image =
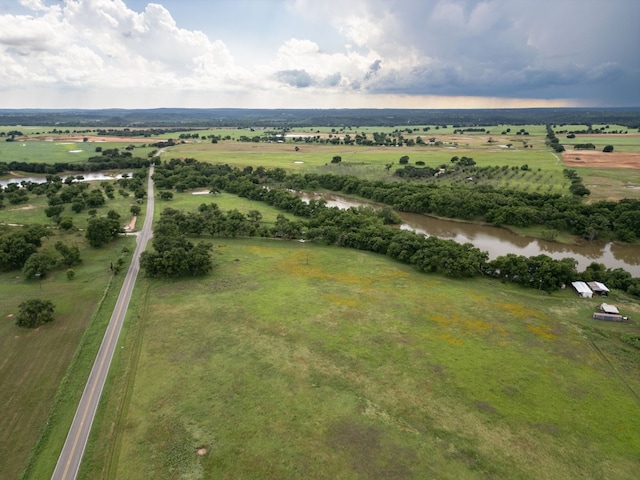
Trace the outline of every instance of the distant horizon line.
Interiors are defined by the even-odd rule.
[[[596,110],[640,110],[640,105],[628,106],[597,106],[548,106],[542,107],[538,106],[534,107],[474,107],[470,108],[456,107],[447,108],[401,107],[345,107],[341,108],[335,107],[320,108],[318,107],[298,107],[294,108],[282,107],[275,107],[271,108],[261,107],[104,107],[100,108],[80,107],[44,107],[4,108],[0,107],[0,112],[33,111],[138,111],[165,110],[197,110],[201,111],[212,110],[235,110],[258,111],[299,111],[303,110],[322,111],[381,111],[386,110],[409,111],[458,111],[499,110],[587,110],[591,109]]]

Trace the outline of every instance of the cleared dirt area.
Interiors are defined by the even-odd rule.
[[[86,142],[107,143],[113,142],[124,143],[147,143],[161,140],[159,139],[154,139],[147,137],[129,137],[88,135],[86,136],[36,136],[23,139],[25,141],[30,140],[64,142],[74,142],[83,143],[87,138]]]
[[[574,166],[600,168],[617,168],[640,169],[640,153],[632,152],[615,153],[617,152],[605,153],[596,151],[574,150],[572,151],[566,151],[562,153],[563,162],[568,166]]]

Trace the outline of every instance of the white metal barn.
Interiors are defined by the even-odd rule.
[[[572,282],[572,286],[579,296],[583,298],[592,298],[593,294],[593,292],[588,285],[584,282],[580,281],[575,281],[577,282]]]

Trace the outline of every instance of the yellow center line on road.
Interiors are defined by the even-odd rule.
[[[74,440],[69,457],[62,475],[63,480],[66,478],[80,438],[82,427],[84,424],[95,394],[96,389],[99,383],[97,380],[101,375],[108,356],[104,352],[108,351],[109,347],[113,344],[113,340],[116,329],[114,325],[113,328],[110,328],[109,335],[105,344],[105,348],[100,360],[96,374],[92,379],[92,386],[84,410],[81,421]],[[115,320],[123,315],[124,302],[119,302],[116,306],[116,310],[112,316]],[[130,288],[132,278],[128,274],[122,289],[123,290]]]
[[[74,480],[77,476],[92,425],[111,362],[132,294],[133,289],[139,270],[139,258],[152,234],[151,228],[153,220],[154,203],[153,194],[153,164],[149,169],[148,187],[149,200],[147,206],[147,215],[142,229],[137,238],[136,247],[112,314],[88,378],[75,415],[52,476],[53,480]],[[80,458],[74,462],[74,458],[81,447]],[[62,467],[64,463],[64,470],[61,475],[56,474]],[[89,422],[88,428],[84,427]]]

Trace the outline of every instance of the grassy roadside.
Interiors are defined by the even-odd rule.
[[[110,276],[107,283],[96,282],[94,276],[90,281],[102,289],[102,295],[94,295],[88,298],[94,303],[86,310],[89,317],[80,337],[68,339],[64,345],[59,344],[49,347],[50,351],[59,353],[62,347],[73,355],[66,367],[64,377],[55,381],[55,396],[52,401],[42,403],[48,410],[46,421],[42,420],[38,429],[39,438],[29,457],[26,467],[21,477],[25,479],[37,479],[50,477],[65,439],[88,375],[103,337],[104,331],[110,318],[125,275]],[[134,238],[122,238],[106,250],[111,251],[111,257],[106,255],[103,263],[108,264],[115,255],[120,256],[124,246],[132,253],[135,243]],[[68,291],[68,301],[77,307],[79,298],[83,294],[76,289]],[[130,259],[130,253],[124,257]]]
[[[132,384],[134,380],[144,334],[145,322],[148,312],[150,284],[146,279],[139,277],[129,307],[128,315],[122,329],[119,344],[120,348],[116,350],[105,386],[90,438],[87,445],[79,474],[79,478],[108,478],[113,476],[118,463],[120,444],[118,435],[124,427],[123,422],[127,415],[132,391]],[[88,477],[86,472],[91,472]]]
[[[82,263],[74,268],[75,276],[72,280],[67,280],[64,269],[56,270],[40,281],[27,282],[16,271],[0,275],[2,290],[0,304],[3,320],[0,324],[0,349],[2,356],[0,367],[0,401],[8,414],[0,417],[0,451],[4,452],[0,459],[0,478],[16,478],[25,467],[48,419],[55,398],[59,398],[58,389],[63,377],[72,382],[76,380],[76,373],[67,373],[70,364],[77,362],[81,351],[80,346],[88,342],[86,331],[100,330],[102,318],[97,311],[100,304],[109,304],[111,297],[112,274],[108,265],[122,255],[122,247],[133,244],[131,239],[123,239],[104,249],[97,250],[82,247],[83,239],[76,239],[81,249]],[[19,304],[29,298],[51,299],[55,305],[54,321],[33,330],[19,328],[14,324]],[[47,241],[54,242],[61,237],[55,236]],[[117,278],[113,281],[117,284],[121,280]],[[68,244],[74,240],[64,239]]]
[[[26,281],[19,270],[0,274],[0,314],[6,320],[0,323],[0,350],[3,354],[0,363],[0,401],[9,414],[0,417],[0,452],[0,478],[17,478],[26,470],[26,478],[43,478],[50,474],[57,459],[56,449],[61,447],[100,341],[124,276],[113,276],[110,266],[121,258],[127,265],[135,244],[135,239],[123,237],[101,249],[95,249],[88,246],[81,228],[86,226],[88,214],[64,212],[74,220],[75,228],[67,232],[57,229],[45,215],[46,198],[31,195],[28,205],[8,206],[1,210],[1,223],[39,224],[49,225],[49,235],[42,240],[44,251],[52,251],[56,241],[79,247],[82,263],[73,267],[76,276],[70,281],[66,276],[66,268],[58,267],[40,281]],[[56,307],[54,321],[35,330],[21,329],[14,325],[19,303],[30,298],[51,299]],[[112,209],[120,213],[124,223],[129,223],[131,198],[125,199],[119,195],[98,210],[101,215]]]
[[[483,478],[634,478],[639,466],[637,456],[640,427],[638,398],[629,392],[640,392],[638,352],[619,342],[623,335],[640,333],[636,324],[594,324],[589,315],[599,300],[580,300],[565,290],[551,296],[485,280],[457,281],[416,273],[412,269],[373,254],[293,242],[227,239],[216,251],[218,267],[210,277],[149,284],[148,301],[138,293],[134,314],[144,324],[129,324],[110,395],[101,407],[101,424],[80,478]],[[627,304],[634,317],[640,315],[638,304]]]

